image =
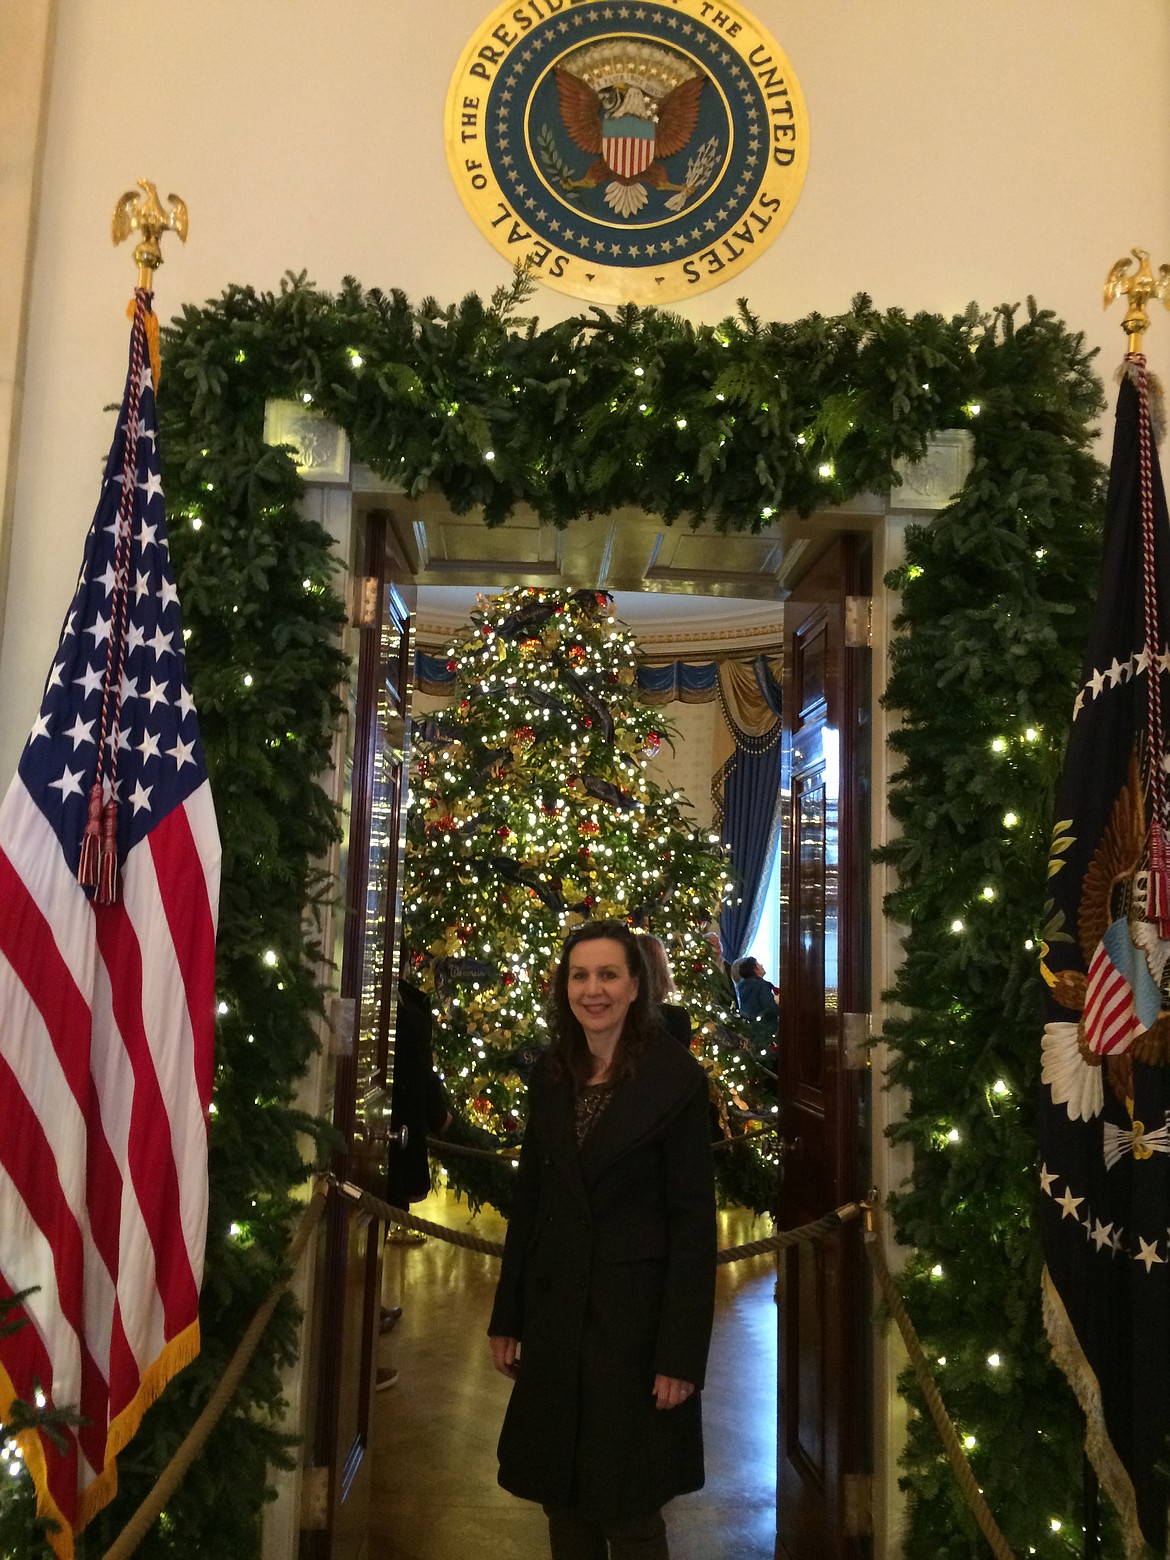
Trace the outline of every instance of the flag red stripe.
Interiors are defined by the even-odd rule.
[[[1104,950],[1099,949],[1091,963],[1087,985],[1085,1011],[1086,1033],[1091,1048],[1098,1054],[1107,1055],[1139,1032],[1141,1027],[1132,1009],[1132,995],[1128,983]]]
[[[42,1125],[30,1106],[6,1057],[0,1052],[0,1096],[4,1101],[6,1142],[20,1143],[24,1151],[10,1163],[5,1153],[5,1166],[22,1201],[52,1249],[59,1309],[74,1332],[80,1356],[81,1378],[78,1409],[91,1423],[77,1432],[84,1450],[92,1465],[100,1470],[104,1463],[108,1395],[107,1384],[85,1341],[83,1302],[84,1259],[82,1234],[62,1188]],[[42,1384],[46,1395],[59,1407],[73,1406],[55,1403],[51,1379]]]
[[[116,1303],[113,1319],[110,1342],[109,1374],[110,1420],[114,1419],[135,1398],[141,1383],[141,1370],[126,1334],[120,1304]]]
[[[87,1162],[90,1168],[88,1210],[92,1239],[115,1280],[118,1266],[118,1235],[121,1176],[99,1117],[89,1071],[90,1011],[60,953],[52,929],[4,851],[0,850],[0,903],[5,904],[5,916],[0,919],[0,952],[6,957],[41,1016],[50,1037],[61,1072],[82,1113],[87,1133]]]
[[[212,998],[214,991],[215,927],[206,880],[185,805],[175,808],[148,837],[158,887],[182,976],[186,1001],[194,1042],[194,1065],[198,1095],[205,1118],[210,1103],[213,1075],[212,1053],[214,1025]]]
[[[23,1304],[6,1311],[5,1324],[23,1321],[24,1325],[5,1337],[3,1363],[15,1391],[26,1402],[33,1401],[36,1383],[46,1392],[53,1379],[52,1363],[32,1316]],[[49,1486],[64,1516],[71,1520],[76,1513],[78,1481],[78,1442],[72,1434],[66,1434],[64,1450],[59,1450],[47,1435],[39,1437],[47,1464]],[[13,1290],[6,1277],[0,1276],[0,1282],[7,1293]],[[6,1411],[4,1403],[0,1403],[0,1414]]]
[[[91,1089],[88,1062],[88,1044],[81,1048],[76,1044],[77,1036],[89,1037],[90,1011],[59,951],[51,928],[6,853],[0,848],[0,901],[6,908],[0,923],[0,949],[31,997],[48,1030],[61,1071],[83,1115],[88,1118]]]
[[[127,1152],[129,1173],[155,1256],[157,1287],[164,1307],[166,1336],[169,1340],[190,1323],[197,1309],[197,1290],[184,1246],[173,1237],[181,1226],[178,1178],[170,1136],[170,1120],[154,1068],[142,1019],[142,956],[137,934],[121,903],[96,907],[97,944],[111,981],[113,1015],[134,1073],[135,1083]]]

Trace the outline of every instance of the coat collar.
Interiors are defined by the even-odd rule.
[[[689,1052],[675,1040],[660,1031],[654,1034],[637,1074],[622,1083],[608,1107],[601,1113],[578,1153],[575,1137],[573,1088],[567,1076],[542,1085],[547,1149],[583,1201],[588,1187],[611,1164],[660,1130],[683,1106],[695,1087],[701,1069]]]

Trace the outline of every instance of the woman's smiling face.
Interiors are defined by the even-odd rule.
[[[567,994],[571,1011],[584,1030],[587,1040],[615,1040],[620,1036],[627,1012],[637,996],[640,983],[627,967],[625,949],[622,943],[610,938],[598,938],[581,942],[570,950],[568,958]]]

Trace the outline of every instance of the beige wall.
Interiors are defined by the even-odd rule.
[[[186,250],[172,241],[157,296],[164,317],[237,281],[272,288],[286,268],[302,269],[331,288],[345,275],[446,300],[499,285],[509,272],[465,216],[446,169],[441,124],[446,85],[461,48],[490,0],[256,0],[246,7],[235,0],[69,0],[58,16],[30,307],[23,419],[17,455],[10,565],[0,648],[0,770],[10,774],[37,702],[93,505],[124,363],[126,299],[134,281],[129,255],[108,245],[112,201],[141,174],[188,200],[193,226]],[[807,95],[812,151],[804,193],[789,226],[744,276],[683,305],[695,319],[729,313],[741,291],[765,318],[841,310],[862,289],[881,306],[949,310],[1035,295],[1107,349],[1109,373],[1121,349],[1120,312],[1104,317],[1099,294],[1107,267],[1134,242],[1170,260],[1170,8],[1158,0],[755,0],[754,11],[785,47]],[[1170,321],[1158,320],[1150,343],[1153,365],[1170,373]],[[572,311],[571,299],[544,292],[539,305],[548,320]]]

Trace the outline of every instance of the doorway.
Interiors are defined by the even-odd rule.
[[[540,531],[528,535],[524,522],[489,533],[480,523],[428,512],[426,504],[395,499],[392,507],[380,507],[366,515],[367,534],[381,534],[381,586],[394,586],[401,596],[418,588],[425,594],[432,585],[469,584],[485,579],[549,586],[581,582],[581,540]],[[740,581],[751,582],[745,598],[756,605],[796,596],[799,579],[786,577],[784,559],[807,548],[785,549],[779,536],[698,538],[689,550],[650,517],[632,517],[624,530],[617,519],[598,528],[602,557],[592,557],[590,585],[613,589],[624,580],[632,584],[631,559],[641,557],[636,584],[667,611],[667,603],[706,586],[711,590],[725,622],[735,614],[732,603],[744,599],[737,588]],[[806,1509],[809,1487],[819,1486],[821,1533],[834,1533],[844,1546],[828,1551],[846,1557],[860,1552],[846,1529],[865,1526],[856,1514],[864,1508],[864,1472],[868,1457],[863,1392],[855,1391],[850,1401],[858,1411],[850,1416],[824,1417],[820,1465],[808,1464],[816,1475],[798,1491],[786,1489],[783,1450],[792,1420],[793,1391],[824,1368],[824,1337],[793,1325],[782,1280],[777,1292],[777,1317],[789,1316],[786,1337],[796,1340],[796,1356],[782,1356],[778,1372],[781,1505],[776,1518],[777,1544],[789,1512]],[[813,1218],[845,1198],[838,1191],[848,1181],[855,1196],[864,1189],[857,1177],[865,1124],[857,1115],[854,1095],[848,1094],[852,1103],[844,1113],[822,1111],[819,1127],[834,1169],[819,1188],[807,1173],[780,1192],[782,1226],[798,1221],[790,1212],[806,1193]],[[834,1333],[852,1341],[839,1357],[835,1389],[839,1396],[866,1379],[863,1296],[858,1286],[837,1285],[835,1271],[826,1270],[810,1280],[823,1296],[832,1292],[840,1301],[833,1324]],[[815,578],[810,595],[819,595],[819,609],[844,617],[844,597],[860,577],[855,566],[843,567],[838,560]],[[860,772],[857,759],[864,721],[852,728],[857,739],[850,758],[838,755],[839,802],[845,811],[858,812],[847,800]],[[793,904],[792,865],[808,847],[798,839],[793,850],[792,814],[785,826],[788,843],[781,863],[780,896],[782,904]],[[822,894],[822,948],[838,952],[839,902]],[[790,981],[794,1001],[804,986],[786,953],[781,988]],[[827,849],[823,854],[822,888],[832,883],[842,868]],[[864,988],[863,952],[854,951],[850,992]],[[808,991],[804,991],[802,1014],[784,1019],[787,1026],[802,1026],[808,1019]],[[804,619],[794,617],[786,638],[786,660],[794,653],[795,625]],[[810,1293],[807,1274],[788,1283],[789,1291]],[[863,845],[857,836],[848,847],[855,872]],[[369,1272],[369,1242],[353,1259]],[[348,1550],[338,1547],[314,1553],[343,1556]],[[829,659],[824,669],[842,669],[846,663]],[[350,1487],[362,1501],[361,1484],[351,1477]],[[777,1555],[799,1554],[784,1543]],[[839,819],[839,851],[847,853]],[[807,670],[815,658],[801,650]],[[850,995],[847,1000],[863,1007],[863,999]],[[805,1394],[799,1413],[810,1407]],[[363,1323],[363,1352],[368,1347]],[[371,1301],[362,1301],[368,1316]],[[832,697],[825,691],[826,710]],[[817,549],[808,549],[808,563]],[[798,1197],[797,1183],[806,1189]]]

